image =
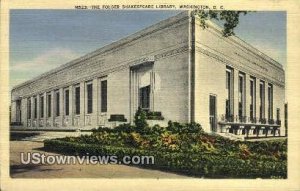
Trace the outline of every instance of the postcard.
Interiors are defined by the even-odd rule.
[[[219,2],[197,1],[142,2],[104,1],[79,2],[75,1],[62,2],[56,1],[1,1],[1,8],[1,152],[1,189],[6,190],[141,190],[190,190],[194,189],[213,190],[300,190],[299,173],[299,129],[297,125],[299,113],[299,26],[299,3],[295,1],[270,1],[255,1]]]

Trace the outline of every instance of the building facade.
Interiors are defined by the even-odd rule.
[[[201,124],[205,131],[223,133],[241,136],[276,136],[285,134],[284,125],[280,124],[284,114],[285,92],[285,76],[283,66],[235,36],[223,37],[221,29],[211,22],[207,22],[209,27],[205,29],[201,28],[199,18],[186,11],[149,27],[132,35],[97,50],[28,81],[13,88],[11,94],[11,119],[12,125],[20,125],[19,128],[36,129],[91,129],[100,126],[114,127],[120,123],[128,122],[132,123],[136,112],[139,107],[148,112],[158,114],[159,118],[152,118],[148,123],[166,125],[169,120],[181,122],[197,122]]]

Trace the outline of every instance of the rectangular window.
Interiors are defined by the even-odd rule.
[[[150,85],[143,87],[139,89],[139,107],[140,107],[144,110],[149,111],[150,109]]]
[[[56,116],[60,116],[60,93],[58,92],[56,92],[55,96],[56,100],[55,98],[56,104],[55,103],[56,108],[55,106]]]
[[[280,110],[281,109],[277,108],[276,116],[276,120],[279,121],[280,121]]]
[[[261,120],[262,119],[264,118],[264,111],[265,107],[264,109],[265,105],[264,101],[265,97],[265,83],[264,81],[260,81],[260,115],[259,115]]]
[[[87,85],[87,113],[89,114],[93,112],[93,85],[94,84],[90,83],[88,84]]]
[[[27,118],[30,119],[31,119],[31,98],[28,98],[27,101]]]
[[[37,97],[34,97],[34,119],[38,118],[37,117]]]
[[[78,115],[80,114],[80,87],[79,86],[75,88],[75,114]]]
[[[268,119],[273,119],[273,86],[272,84],[268,84]]]
[[[64,95],[65,101],[65,115],[68,116],[69,114],[69,90],[67,90],[69,89],[65,90],[65,97]]]
[[[256,101],[256,79],[254,77],[250,77],[250,118],[252,121],[255,117],[255,113]]]
[[[242,119],[244,115],[245,95],[245,87],[244,89],[245,83],[245,75],[241,73],[239,75],[238,87],[239,85],[238,93],[239,91],[238,96],[238,113],[239,119]]]
[[[101,112],[107,112],[107,80],[103,80],[105,81],[101,81]]]
[[[226,70],[226,89],[227,93],[226,104],[226,109],[225,113],[227,121],[232,115],[233,115],[233,114],[232,110],[233,111],[232,107],[233,99],[232,101],[233,95],[232,97],[233,93],[233,69],[229,67],[227,67]]]
[[[40,118],[44,118],[44,96],[40,96]]]
[[[51,110],[52,105],[51,100],[51,94],[48,94],[47,99],[47,109],[48,117],[51,117],[52,113],[51,112],[52,108]]]

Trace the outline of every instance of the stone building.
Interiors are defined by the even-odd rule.
[[[200,25],[200,20],[186,11],[142,30],[132,35],[97,50],[19,85],[13,88],[11,94],[11,117],[12,125],[20,125],[19,128],[36,129],[89,129],[104,126],[114,127],[120,123],[133,122],[135,112],[139,106],[149,113],[149,123],[165,125],[169,120],[181,122],[197,122],[201,124],[205,131],[223,133],[240,136],[273,136],[284,135],[285,131],[281,122],[284,113],[285,91],[285,75],[282,65],[245,42],[235,36],[223,37],[221,28],[211,22],[207,22],[209,28],[203,29]]]

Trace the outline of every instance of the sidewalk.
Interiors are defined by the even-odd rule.
[[[156,179],[171,178],[192,178],[186,176],[180,175],[173,173],[164,172],[157,170],[143,169],[141,168],[123,165],[79,165],[81,164],[61,165],[55,164],[53,165],[40,165],[28,164],[30,165],[21,164],[20,159],[20,153],[23,152],[25,153],[30,152],[38,152],[43,153],[46,155],[59,155],[54,153],[46,152],[42,150],[43,144],[42,142],[22,141],[10,141],[10,172],[12,178],[152,178]]]
[[[57,131],[59,132],[51,131],[19,131],[15,130],[10,132],[14,135],[17,135],[17,138],[20,134],[20,137],[25,137],[20,139],[23,141],[29,141],[38,142],[42,142],[46,139],[62,138],[68,136],[77,137],[81,135],[89,135],[93,132],[82,132],[78,131],[68,132]],[[30,136],[27,136],[25,135],[29,135]],[[14,140],[13,138],[12,140]],[[18,140],[20,140],[19,138]]]

